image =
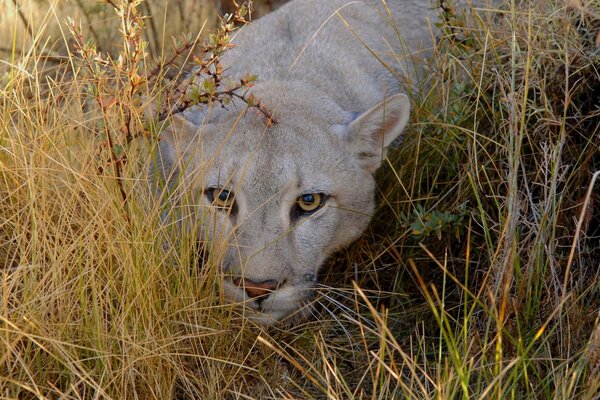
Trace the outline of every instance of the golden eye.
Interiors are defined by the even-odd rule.
[[[297,198],[296,202],[301,211],[307,213],[314,212],[322,206],[324,198],[324,195],[317,193],[312,193],[310,194],[305,194]]]
[[[214,206],[221,208],[230,208],[234,205],[235,197],[233,193],[227,190],[220,188],[211,188],[207,193],[210,201],[212,202]]]

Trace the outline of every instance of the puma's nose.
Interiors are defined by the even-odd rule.
[[[243,278],[233,278],[233,283],[240,287],[244,288],[246,292],[249,297],[254,298],[268,295],[274,291],[280,286],[278,281],[274,280],[267,280],[260,282],[255,282],[249,279]]]

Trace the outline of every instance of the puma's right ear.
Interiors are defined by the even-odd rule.
[[[170,118],[168,125],[164,128],[160,134],[160,141],[168,144],[185,152],[185,147],[191,143],[200,130],[200,127],[195,125],[187,119],[181,115],[177,114]]]
[[[385,155],[387,147],[397,138],[398,138],[408,123],[410,116],[410,102],[408,98],[405,94],[397,94],[377,104],[359,116],[351,122],[347,129],[346,137],[351,144],[354,151],[364,168],[373,174],[376,171]]]
[[[180,115],[176,115],[171,118],[168,124],[159,135],[159,144],[157,153],[150,172],[152,179],[156,181],[158,179],[167,184],[175,179],[181,170],[187,158],[186,156],[198,134],[200,128],[196,126]]]

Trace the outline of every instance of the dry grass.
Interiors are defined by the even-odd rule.
[[[323,271],[317,318],[294,328],[263,329],[252,324],[219,298],[218,251],[199,254],[191,226],[178,233],[160,223],[161,208],[141,202],[157,128],[144,126],[141,105],[135,96],[116,96],[116,106],[104,107],[90,87],[115,95],[114,84],[131,85],[131,68],[122,70],[121,80],[100,80],[66,51],[73,40],[61,24],[65,15],[91,19],[93,28],[82,34],[99,38],[105,50],[119,55],[122,36],[105,22],[120,23],[109,7],[56,3],[49,13],[33,2],[23,9],[33,34],[27,33],[11,2],[0,4],[0,34],[3,38],[0,78],[0,398],[66,398],[248,399],[289,398],[376,399],[489,398],[594,399],[600,394],[598,315],[600,307],[600,199],[598,194],[600,162],[600,6],[591,1],[507,2],[495,11],[477,10],[468,23],[462,15],[447,14],[429,82],[415,100],[413,125],[379,177],[380,208],[370,230],[350,248],[336,256]],[[157,22],[155,36],[150,25],[141,37],[151,42],[148,58],[168,34]],[[106,133],[120,137],[124,120],[139,136],[108,147]],[[140,9],[180,21],[176,10],[165,13],[158,2],[149,2]],[[114,160],[116,145],[126,146],[127,159]],[[140,60],[139,74],[144,76],[148,59]],[[197,33],[199,25],[182,25]]]

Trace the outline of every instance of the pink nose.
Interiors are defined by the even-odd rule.
[[[276,280],[268,280],[260,282],[255,282],[249,279],[243,278],[233,278],[233,283],[240,287],[244,288],[247,294],[252,298],[268,295],[274,291],[278,288],[279,284]]]

